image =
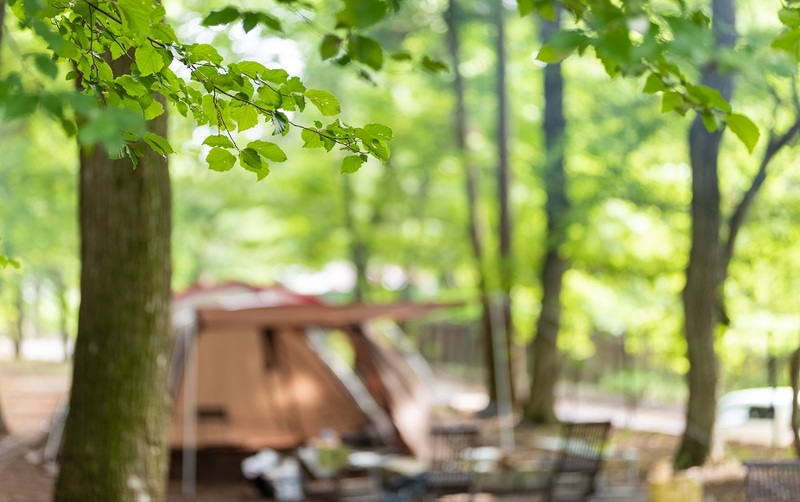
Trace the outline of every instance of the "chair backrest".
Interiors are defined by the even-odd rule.
[[[433,426],[430,431],[431,449],[431,471],[469,471],[469,459],[465,454],[467,450],[476,446],[478,441],[479,429],[475,424],[452,424]]]
[[[598,472],[601,466],[606,445],[611,426],[610,421],[600,422],[568,422],[562,424],[562,436],[563,444],[556,463],[555,471],[561,473],[575,472],[594,475]]]
[[[797,501],[800,497],[800,461],[796,460],[786,461],[757,461],[745,462],[746,472],[746,489],[749,502],[782,502]]]

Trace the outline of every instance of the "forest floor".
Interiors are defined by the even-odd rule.
[[[55,475],[40,462],[44,435],[52,416],[64,402],[68,392],[70,372],[67,364],[26,362],[18,363],[0,362],[0,407],[13,436],[22,440],[21,454],[9,460],[0,442],[0,502],[49,502],[52,498]],[[634,473],[635,494],[639,496],[633,500],[647,500],[648,480],[654,473],[666,470],[670,459],[677,446],[679,437],[672,434],[634,430],[614,425],[611,442],[612,449],[620,454],[608,464],[609,483],[614,484],[622,474]],[[725,460],[688,472],[689,476],[702,482],[705,502],[745,502],[742,460],[788,458],[793,454],[790,450],[738,445],[732,445]],[[228,480],[221,476],[214,483],[198,485],[197,501],[258,500],[258,493],[237,474],[238,463],[226,470],[231,473]],[[521,426],[516,428],[516,444],[520,452],[524,451],[540,436],[558,434],[553,430]],[[168,501],[175,502],[183,500],[179,481],[171,480]],[[485,421],[485,436],[491,440],[497,432],[495,424]],[[608,495],[597,500],[629,500]],[[684,502],[691,501],[684,496]]]

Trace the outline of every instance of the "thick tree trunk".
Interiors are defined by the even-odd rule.
[[[80,159],[81,296],[69,415],[66,423],[55,497],[56,502],[163,500],[165,495],[169,414],[168,374],[170,356],[170,239],[171,207],[170,184],[166,159],[148,150],[135,168],[129,159],[111,160],[100,147],[83,152]],[[150,130],[166,137],[166,117],[162,115],[150,124]],[[127,72],[125,57],[111,63],[116,74]]]
[[[714,343],[716,330],[719,320],[718,295],[720,291],[720,271],[723,264],[723,248],[720,237],[721,217],[718,165],[721,131],[709,133],[698,116],[691,126],[689,138],[690,157],[692,172],[692,199],[691,208],[692,224],[691,247],[683,298],[687,352],[690,367],[687,374],[688,400],[686,411],[686,427],[674,459],[676,469],[702,465],[709,455],[716,412],[719,365]],[[736,40],[735,21],[735,6],[733,0],[712,0],[713,27],[719,47],[732,47]],[[733,75],[721,75],[716,66],[709,66],[703,72],[703,83],[719,90],[725,99],[730,99],[733,91]]]
[[[456,140],[465,172],[465,189],[469,217],[468,232],[478,278],[478,292],[482,310],[481,317],[481,327],[487,379],[487,388],[490,398],[490,403],[496,404],[497,396],[497,386],[495,366],[495,353],[493,344],[490,299],[484,263],[484,251],[483,247],[484,231],[478,208],[478,175],[474,166],[470,163],[467,141],[467,132],[468,128],[465,103],[463,79],[459,69],[460,59],[460,42],[458,34],[458,16],[456,0],[450,0],[445,18],[448,25],[448,40],[453,68],[453,84],[456,101],[454,110],[456,130]]]
[[[531,385],[529,399],[524,409],[524,418],[538,423],[552,423],[556,422],[555,407],[555,386],[560,375],[561,365],[557,344],[561,314],[561,294],[564,274],[568,268],[568,263],[559,252],[565,238],[565,227],[570,205],[566,190],[564,147],[566,125],[563,100],[564,82],[560,64],[549,64],[544,69],[544,95],[545,103],[543,127],[545,140],[546,162],[545,180],[547,200],[546,205],[547,227],[545,259],[540,274],[542,289],[541,313],[537,322],[535,336],[529,351],[531,366]],[[547,41],[558,29],[561,10],[557,10],[556,22],[542,21],[542,40]]]

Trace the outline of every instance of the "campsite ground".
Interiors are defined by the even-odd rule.
[[[65,398],[69,384],[69,368],[66,364],[25,362],[0,362],[0,402],[6,422],[15,435],[31,443],[42,436],[50,418]],[[53,475],[37,463],[39,450],[31,450],[8,463],[0,453],[0,502],[44,502],[52,499]],[[730,461],[705,468],[694,474],[704,480],[706,501],[729,502],[744,501],[741,467],[738,460],[753,458],[773,458],[790,456],[789,451],[775,451],[769,448],[737,447],[732,453]],[[639,490],[645,493],[647,474],[667,463],[677,444],[678,438],[672,434],[636,431],[625,427],[616,425],[612,437],[612,446],[620,451],[637,452],[636,471],[640,479]],[[196,501],[245,500],[258,500],[256,491],[233,475],[234,479],[201,486]],[[516,434],[520,452],[529,447],[534,437],[548,433],[540,428],[519,427]],[[647,423],[647,416],[669,419],[670,410],[638,410],[640,418],[638,422],[634,420],[630,424]],[[589,414],[602,412],[602,402],[593,407],[591,399],[583,399],[579,406]],[[169,501],[174,502],[182,500],[179,483],[171,482]],[[487,438],[491,439],[496,431],[494,424],[487,422],[485,426]],[[562,409],[575,411],[576,404],[565,399],[561,404]]]

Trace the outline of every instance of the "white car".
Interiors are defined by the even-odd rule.
[[[725,394],[719,401],[716,423],[715,442],[720,449],[729,441],[750,444],[779,447],[786,447],[792,444],[791,418],[792,398],[792,387],[764,387],[739,390]]]

